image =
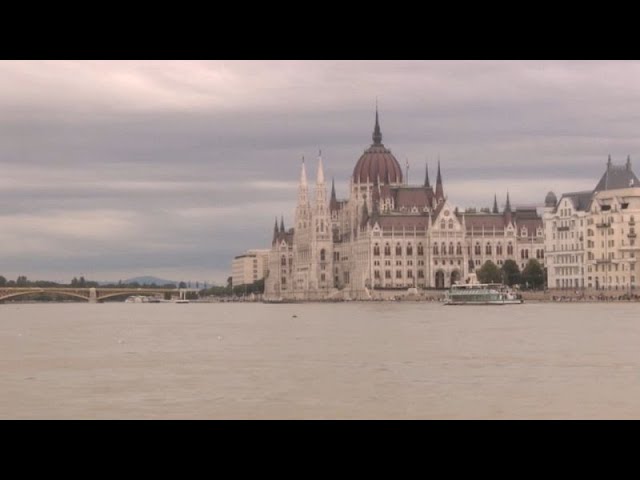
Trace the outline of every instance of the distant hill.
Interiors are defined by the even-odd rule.
[[[179,282],[171,280],[162,279],[157,277],[149,276],[140,276],[124,280],[123,279],[123,283],[137,283],[141,285],[147,285],[154,284],[158,285],[173,284],[178,284]]]

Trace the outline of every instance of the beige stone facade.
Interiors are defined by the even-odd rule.
[[[636,259],[640,249],[636,237],[636,221],[640,219],[640,183],[632,171],[630,157],[623,166],[614,166],[609,158],[605,172],[594,190],[564,194],[556,203],[550,191],[544,212],[545,246],[548,263],[548,288],[633,291],[637,287],[638,272]]]
[[[489,259],[500,266],[507,259],[513,259],[523,268],[531,257],[544,264],[544,236],[542,221],[535,208],[517,208],[512,210],[508,196],[505,209],[500,213],[495,202],[493,211],[461,212],[445,197],[439,162],[435,189],[431,186],[427,169],[423,185],[408,185],[404,182],[401,168],[392,153],[382,143],[382,137],[376,113],[373,143],[358,160],[350,180],[349,199],[337,200],[333,184],[330,198],[327,198],[322,159],[318,158],[315,184],[310,192],[304,160],[301,169],[294,227],[285,230],[283,221],[275,226],[265,285],[265,297],[269,299],[298,300],[343,299],[371,299],[380,290],[447,288],[455,282],[464,281],[470,273]]]

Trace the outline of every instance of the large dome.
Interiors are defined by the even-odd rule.
[[[359,183],[374,182],[378,180],[383,183],[387,182],[392,183],[402,183],[402,171],[398,162],[391,152],[382,143],[382,136],[379,125],[377,109],[376,111],[376,119],[374,131],[372,136],[373,140],[373,144],[364,153],[357,162],[353,172],[353,182]]]

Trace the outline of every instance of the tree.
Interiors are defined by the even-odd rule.
[[[513,259],[509,259],[504,262],[501,268],[504,280],[504,283],[510,286],[521,283],[521,273],[517,263]]]
[[[227,286],[230,290],[231,289],[233,285],[232,284],[232,276],[229,276],[227,279]]]
[[[5,277],[0,275],[0,286],[5,286],[7,282],[7,281]]]
[[[528,287],[535,289],[543,287],[544,283],[544,271],[540,263],[535,259],[530,259],[522,273],[522,280],[526,285]]]
[[[180,281],[182,282],[179,282],[179,284],[178,288],[182,289],[187,288],[187,286],[185,282],[184,281]]]
[[[502,283],[502,273],[500,270],[492,261],[488,260],[483,264],[481,268],[476,271],[477,279],[482,283]]]
[[[23,287],[28,285],[28,282],[27,277],[22,275],[23,276],[18,276],[17,280],[16,281],[16,285],[19,287]]]

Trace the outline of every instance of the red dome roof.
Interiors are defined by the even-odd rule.
[[[354,169],[353,176],[353,181],[357,183],[374,182],[378,180],[382,183],[402,183],[402,171],[398,162],[391,152],[381,144],[374,144],[364,152],[358,161]]]
[[[382,183],[402,183],[402,171],[398,162],[388,149],[386,149],[382,143],[382,135],[380,130],[377,107],[374,131],[372,136],[373,142],[370,148],[365,151],[358,161],[354,169],[353,176],[353,181],[357,183],[374,182],[378,180]]]

